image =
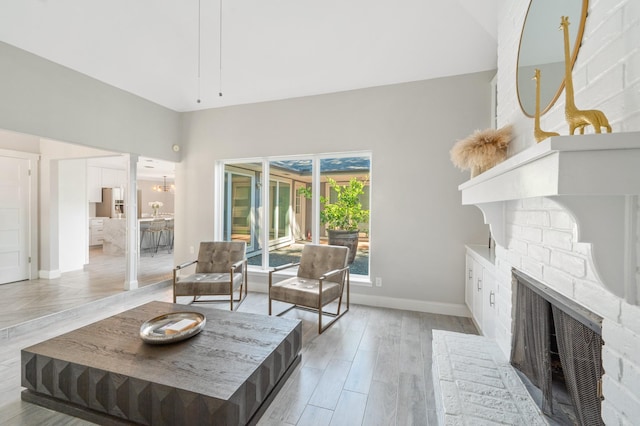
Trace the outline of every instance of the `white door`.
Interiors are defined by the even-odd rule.
[[[0,207],[0,284],[29,279],[28,247],[29,217],[29,160],[9,157],[0,157],[0,199],[2,203]]]

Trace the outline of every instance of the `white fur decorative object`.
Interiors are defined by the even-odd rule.
[[[463,170],[470,170],[472,178],[487,170],[506,159],[508,146],[512,139],[512,126],[508,125],[500,129],[494,129],[478,130],[468,137],[457,142],[450,151],[451,160],[455,166]]]

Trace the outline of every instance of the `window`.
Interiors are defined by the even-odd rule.
[[[344,185],[355,179],[363,184],[357,200],[364,210],[369,211],[371,188],[370,153],[350,154],[341,155],[320,155],[255,159],[250,161],[230,160],[221,162],[218,170],[222,171],[220,197],[217,201],[216,228],[224,240],[242,240],[247,242],[247,253],[249,264],[260,269],[266,269],[299,260],[302,247],[308,243],[328,244],[328,226],[320,222],[324,205],[321,201],[335,203],[338,194],[331,185]],[[357,224],[357,236],[358,246],[354,260],[351,265],[351,274],[369,276],[369,239],[370,233],[368,219]]]
[[[226,165],[224,169],[224,203],[225,207],[223,211],[223,241],[246,241],[248,252],[259,252],[259,240],[258,235],[256,202],[260,197],[259,187],[257,183],[261,178],[263,166],[259,163],[239,163]]]

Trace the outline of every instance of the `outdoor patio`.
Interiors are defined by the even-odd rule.
[[[280,266],[289,263],[293,263],[299,261],[300,255],[305,242],[297,242],[291,245],[270,251],[269,258],[270,267]],[[369,242],[360,240],[354,262],[350,266],[350,273],[360,275],[368,275],[369,271]],[[258,266],[262,264],[262,254],[253,255],[249,254],[248,260],[248,264]],[[326,244],[326,240],[320,242]]]

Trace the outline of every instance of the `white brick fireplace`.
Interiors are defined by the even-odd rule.
[[[485,187],[492,196],[493,209],[487,204],[488,220],[494,215],[494,234],[503,233],[496,251],[497,299],[496,339],[507,358],[511,335],[511,267],[517,268],[603,317],[604,400],[602,407],[603,420],[609,425],[638,424],[640,417],[640,309],[637,305],[638,281],[639,232],[637,195],[640,178],[624,177],[627,172],[640,169],[640,159],[623,158],[621,163],[603,171],[603,163],[595,161],[589,168],[569,170],[573,183],[587,182],[593,196],[601,199],[600,209],[612,208],[609,213],[590,214],[588,206],[576,207],[552,194],[530,192],[510,195],[501,201],[495,201],[496,190]],[[573,73],[577,105],[582,108],[603,110],[612,125],[615,139],[624,135],[638,146],[640,126],[640,45],[637,41],[640,33],[640,3],[636,0],[590,0],[584,35]],[[498,32],[497,123],[499,127],[509,124],[515,126],[516,138],[511,142],[509,160],[530,150],[544,150],[549,141],[537,145],[533,137],[533,120],[521,112],[515,91],[518,48],[522,27],[529,5],[528,0],[503,3]],[[567,135],[567,126],[564,115],[564,94],[541,120],[541,128]],[[618,184],[636,187],[633,191],[619,191],[610,204],[599,185],[607,180],[602,173],[611,177],[622,176]],[[510,189],[537,187],[543,182],[549,184],[549,174],[543,172],[528,184],[516,181],[513,173],[500,184]],[[608,237],[627,245],[614,247],[617,253],[607,258]],[[575,152],[576,156],[599,156],[616,155],[605,151]],[[468,182],[485,177],[496,170],[491,170]],[[582,136],[575,136],[575,144],[582,144]],[[587,218],[581,217],[580,211],[587,210]]]
[[[496,341],[508,359],[512,334],[512,267],[522,271],[602,317],[603,359],[604,367],[602,417],[606,424],[635,424],[640,418],[640,313],[638,293],[640,278],[638,274],[640,231],[638,196],[640,192],[640,133],[554,137],[525,150],[461,186],[463,204],[475,204],[482,210],[496,240],[495,258],[496,270]]]

